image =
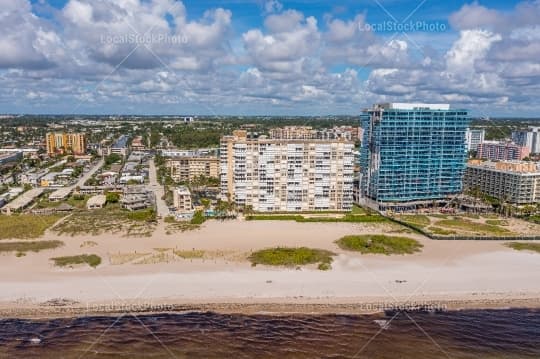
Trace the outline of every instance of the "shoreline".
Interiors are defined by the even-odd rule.
[[[301,315],[369,315],[380,314],[386,311],[439,312],[473,310],[540,309],[540,294],[523,293],[513,298],[504,293],[486,293],[478,295],[477,299],[461,297],[449,298],[445,295],[438,298],[434,296],[421,300],[409,301],[405,298],[401,301],[393,303],[386,298],[271,298],[236,298],[213,300],[181,300],[167,299],[147,301],[139,300],[125,300],[106,303],[102,302],[74,303],[61,298],[43,303],[31,304],[23,304],[15,302],[0,302],[0,319],[5,320],[15,319],[38,320],[109,316],[124,316],[174,314],[181,314],[197,312],[204,313],[210,312],[225,315],[255,315],[278,316]]]

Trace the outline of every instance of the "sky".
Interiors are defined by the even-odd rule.
[[[299,0],[293,1],[271,0],[0,0],[0,113],[67,114],[256,115],[356,115],[374,103],[389,102],[449,103],[454,108],[467,109],[475,116],[540,117],[540,0],[445,1],[427,0]]]

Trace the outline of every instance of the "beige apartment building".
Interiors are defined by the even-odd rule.
[[[255,211],[265,212],[280,211],[309,211],[326,210],[347,211],[351,209],[353,204],[353,191],[354,143],[342,140],[269,139],[264,136],[254,139],[248,138],[246,131],[235,131],[232,136],[224,136],[221,141],[220,154],[221,196],[235,201],[238,206],[252,206]]]
[[[81,133],[48,133],[46,136],[47,153],[50,156],[57,154],[74,153],[72,154],[80,155],[86,153],[86,138],[85,134]]]
[[[175,157],[171,158],[166,161],[166,167],[169,169],[172,179],[178,182],[192,180],[198,177],[202,176],[215,178],[219,178],[219,159],[216,157],[190,157],[187,156],[183,157]]]
[[[466,191],[477,191],[510,203],[519,204],[531,204],[540,202],[540,169],[538,164],[533,162],[515,161],[505,161],[497,162],[473,160],[468,163],[465,173],[464,180],[464,187]]]
[[[176,210],[181,213],[190,212],[192,209],[192,205],[191,194],[188,188],[184,186],[181,186],[174,189],[173,194],[173,205]]]

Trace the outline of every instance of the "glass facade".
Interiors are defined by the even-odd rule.
[[[462,180],[467,160],[466,133],[469,122],[468,112],[464,110],[455,110],[420,108],[416,109],[398,109],[377,106],[362,113],[361,120],[364,131],[360,160],[361,172],[360,190],[363,197],[378,202],[390,202],[399,203],[445,199],[462,191]]]

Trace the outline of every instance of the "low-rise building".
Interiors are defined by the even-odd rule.
[[[174,189],[173,194],[173,203],[174,207],[177,212],[188,212],[192,211],[192,203],[191,194],[188,188],[184,186],[181,186]]]
[[[465,190],[474,193],[479,192],[499,199],[506,202],[517,204],[528,204],[540,202],[540,168],[538,164],[533,162],[513,161],[492,162],[488,161],[483,162],[475,160],[468,163],[465,173],[464,180],[464,186]]]
[[[23,193],[14,199],[13,201],[2,207],[2,213],[9,214],[13,212],[17,212],[22,210],[29,206],[32,202],[44,192],[44,188],[35,188]]]
[[[206,177],[219,178],[219,159],[216,157],[174,157],[166,161],[166,166],[169,170],[172,179],[178,182],[193,180],[198,177],[202,176]]]
[[[129,149],[128,142],[129,138],[127,135],[123,135],[118,138],[118,139],[110,148],[110,153],[113,154],[117,154],[121,155],[125,157],[129,154]]]
[[[136,136],[132,141],[131,147],[133,151],[144,151],[146,148],[143,142],[143,137],[141,136]]]
[[[100,194],[92,197],[88,199],[87,204],[87,209],[91,210],[96,209],[100,209],[104,207],[106,203],[106,195],[102,194]]]
[[[152,207],[155,205],[155,199],[154,192],[148,190],[143,186],[129,186],[124,189],[123,195],[120,201],[122,208],[132,211],[144,209]]]
[[[512,142],[485,141],[478,145],[478,149],[477,158],[482,159],[494,160],[507,161],[522,160],[530,155],[530,151],[528,147],[520,146]]]

